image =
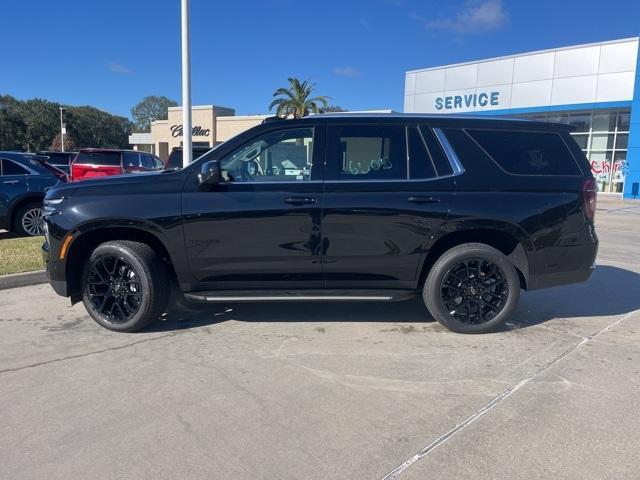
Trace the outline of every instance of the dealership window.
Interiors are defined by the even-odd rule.
[[[518,117],[531,120],[566,123],[573,125],[575,129],[571,134],[590,161],[593,174],[598,184],[599,191],[606,192],[622,192],[627,164],[627,148],[630,123],[630,109],[621,109],[619,110],[605,110],[570,112],[551,112],[544,114],[518,115]]]

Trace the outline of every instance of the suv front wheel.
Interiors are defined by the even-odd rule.
[[[99,245],[92,253],[84,269],[82,279],[82,294],[83,302],[90,316],[99,324],[114,331],[125,332],[137,331],[158,318],[167,308],[170,291],[168,274],[164,264],[150,246],[142,243],[130,241],[111,241]]]
[[[515,268],[501,252],[485,244],[477,243],[469,243],[454,247],[444,253],[436,262],[430,271],[423,290],[423,298],[427,307],[438,322],[450,330],[459,333],[485,333],[495,330],[510,318],[519,301],[520,285],[518,274]]]

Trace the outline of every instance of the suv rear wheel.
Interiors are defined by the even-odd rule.
[[[130,241],[111,241],[99,245],[92,253],[84,269],[82,279],[82,296],[84,305],[92,318],[101,325],[112,330],[122,332],[132,332],[140,329],[157,319],[167,308],[170,292],[170,283],[166,268],[156,253],[146,244]]]
[[[516,269],[501,252],[485,244],[477,243],[470,243],[457,246],[447,251],[436,261],[427,278],[423,291],[423,298],[428,308],[437,321],[452,331],[460,333],[486,333],[494,330],[508,320],[517,306],[520,294],[520,283]]]

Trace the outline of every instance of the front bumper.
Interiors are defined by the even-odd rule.
[[[51,247],[48,241],[45,241],[42,247],[42,252],[43,262],[45,266],[45,269],[49,282],[56,293],[61,296],[68,297],[68,287],[64,270],[64,264],[54,259],[51,254]]]

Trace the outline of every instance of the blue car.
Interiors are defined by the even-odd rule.
[[[46,157],[27,153],[11,152],[0,152],[0,229],[5,229],[20,235],[34,236],[43,234],[42,205],[45,190],[61,181],[66,181],[65,173],[46,163]]]

